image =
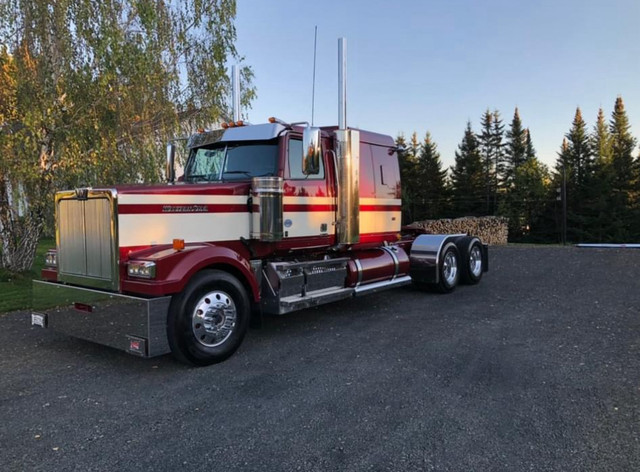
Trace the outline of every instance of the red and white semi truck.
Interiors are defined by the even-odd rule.
[[[203,366],[224,360],[236,351],[247,332],[251,318],[267,313],[277,315],[411,283],[448,293],[459,283],[476,284],[488,268],[488,249],[478,238],[462,234],[419,234],[401,229],[401,189],[397,150],[392,137],[347,127],[344,41],[340,41],[339,126],[317,128],[270,119],[268,124],[246,125],[236,119],[219,130],[199,133],[190,138],[184,175],[175,182],[173,168],[174,144],[168,146],[166,185],[131,185],[108,188],[80,188],[55,194],[56,249],[48,252],[41,280],[34,281],[34,309],[31,323],[146,357],[170,353],[183,362]]]

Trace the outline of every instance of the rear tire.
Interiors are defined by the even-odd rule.
[[[223,361],[232,355],[240,345],[247,331],[250,318],[250,300],[242,284],[234,277],[226,272],[218,270],[205,270],[195,275],[181,294],[174,297],[170,306],[167,324],[168,341],[174,357],[187,364],[198,366],[205,366]]]
[[[474,285],[479,283],[482,277],[484,271],[483,262],[483,249],[479,239],[472,237],[465,237],[457,242],[460,253],[461,269],[461,282],[468,285]]]
[[[439,293],[448,293],[454,290],[458,283],[460,278],[459,261],[460,261],[459,252],[455,244],[451,242],[445,245],[442,250],[438,269],[439,279],[438,283],[433,286]]]

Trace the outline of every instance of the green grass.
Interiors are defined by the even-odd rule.
[[[40,279],[40,272],[44,265],[44,255],[48,249],[56,247],[54,239],[45,239],[40,241],[37,251],[33,266],[31,271],[18,274],[12,274],[0,269],[0,313],[22,310],[30,308],[32,303],[32,279]]]

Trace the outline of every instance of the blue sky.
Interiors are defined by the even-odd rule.
[[[540,160],[552,166],[564,134],[568,131],[578,105],[591,130],[601,105],[609,119],[617,95],[623,97],[634,135],[640,139],[640,0],[546,0],[526,1],[481,0],[368,1],[358,0],[290,1],[238,0],[237,18],[238,50],[254,71],[258,96],[248,114],[250,122],[264,122],[271,115],[287,121],[311,120],[314,25],[318,27],[315,125],[337,124],[337,38],[346,36],[348,45],[348,125],[392,135],[417,133],[420,139],[430,130],[447,167],[451,165],[468,119],[478,132],[481,114],[488,108],[499,110],[507,127],[517,105],[525,127],[529,127]]]

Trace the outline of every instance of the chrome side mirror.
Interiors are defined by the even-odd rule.
[[[303,132],[303,145],[302,168],[303,175],[317,175],[320,171],[321,147],[321,128],[306,126]]]
[[[169,184],[173,184],[175,181],[175,143],[172,141],[167,144],[167,150],[166,148],[167,153],[166,160],[166,179]]]

